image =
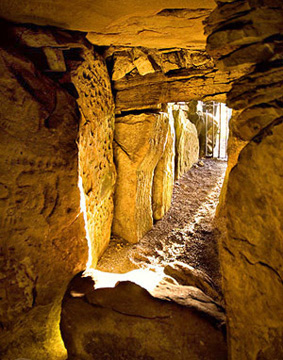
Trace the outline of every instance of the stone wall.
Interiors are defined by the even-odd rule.
[[[283,322],[282,301],[283,297],[282,236],[282,158],[283,139],[282,114],[282,93],[283,77],[282,46],[283,14],[282,1],[244,1],[220,2],[217,8],[208,19],[208,51],[216,60],[219,66],[227,69],[249,65],[249,69],[243,77],[235,81],[227,97],[228,106],[238,111],[231,125],[234,140],[229,142],[245,147],[240,151],[237,163],[232,159],[232,169],[227,180],[226,206],[227,215],[226,219],[227,233],[220,246],[224,291],[228,320],[228,332],[231,360],[278,359],[283,357]]]
[[[236,68],[228,71],[220,70],[216,67],[213,60],[205,50],[193,50],[176,48],[172,49],[154,49],[123,47],[111,47],[106,50],[104,54],[109,64],[109,68],[112,73],[113,88],[115,92],[116,113],[141,109],[160,109],[160,104],[171,102],[187,101],[193,99],[206,101],[210,100],[226,102],[226,94],[231,88],[232,82],[243,74],[245,68]]]
[[[103,59],[99,54],[95,53],[91,45],[90,48],[81,50],[80,53],[81,61],[67,60],[67,65],[70,70],[70,81],[74,84],[79,96],[77,100],[81,116],[78,145],[79,147],[79,166],[86,203],[87,221],[90,251],[88,266],[95,267],[98,259],[106,248],[109,242],[112,222],[113,218],[113,196],[116,172],[113,160],[114,110],[114,104],[109,77],[105,63]]]
[[[66,32],[49,28],[18,26],[3,24],[8,41],[2,40],[0,71],[1,75],[1,159],[0,202],[2,231],[1,236],[1,304],[1,321],[5,335],[0,341],[1,359],[21,358],[62,359],[66,354],[59,330],[61,302],[68,283],[74,275],[90,266],[94,266],[109,242],[113,213],[113,193],[116,172],[113,161],[114,105],[109,77],[104,60],[84,38],[83,34]],[[88,236],[86,236],[84,216],[80,207],[79,175],[81,176],[86,203],[88,226]]]
[[[38,71],[32,62],[14,49],[12,51],[1,48],[0,53],[1,96],[0,109],[0,170],[0,209],[1,231],[0,238],[1,278],[0,282],[1,302],[1,335],[0,339],[1,359],[8,360],[22,357],[34,359],[63,359],[66,353],[60,334],[59,325],[62,299],[70,279],[77,273],[85,268],[87,260],[87,243],[85,236],[83,216],[80,211],[80,195],[78,187],[78,151],[75,140],[78,134],[79,120],[75,99],[54,82]]]

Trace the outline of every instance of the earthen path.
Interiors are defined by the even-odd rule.
[[[98,269],[103,271],[121,273],[142,267],[152,268],[157,265],[165,266],[177,260],[203,271],[212,279],[216,286],[220,291],[220,276],[217,241],[213,226],[213,221],[226,169],[226,162],[218,160],[207,159],[203,161],[204,166],[195,166],[175,183],[171,208],[164,218],[156,223],[153,228],[139,243],[134,245],[123,242],[121,239],[113,238],[107,250],[98,265]]]

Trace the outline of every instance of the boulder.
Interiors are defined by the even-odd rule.
[[[113,359],[118,360],[136,359],[145,360],[169,360],[173,358],[177,360],[186,359],[196,360],[203,359],[218,360],[227,359],[225,337],[223,333],[225,317],[222,308],[199,290],[193,287],[182,287],[166,283],[158,285],[155,290],[149,291],[130,281],[119,282],[114,288],[91,289],[89,287],[80,293],[81,297],[74,297],[68,291],[63,302],[61,327],[64,340],[68,353],[68,359],[73,360]]]
[[[232,359],[238,359],[238,354],[245,359],[253,359],[271,347],[277,347],[277,359],[282,358],[283,354],[282,332],[283,326],[282,300],[283,296],[282,241],[281,210],[283,206],[282,165],[282,145],[283,127],[282,123],[270,126],[254,139],[242,150],[237,164],[230,173],[226,198],[228,222],[228,236],[224,239],[220,249],[221,259],[224,276],[224,287],[229,321],[232,331],[231,337]],[[258,358],[269,358],[263,356]]]
[[[214,299],[218,300],[219,296],[216,290],[212,280],[208,275],[201,270],[193,268],[192,266],[186,264],[179,261],[175,261],[175,262],[167,264],[164,269],[164,273],[172,277],[177,280],[180,285],[193,286],[201,290],[207,295]]]

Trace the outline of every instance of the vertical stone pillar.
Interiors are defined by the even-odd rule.
[[[117,167],[117,180],[115,194],[115,208],[113,224],[113,234],[121,237],[130,242],[135,243],[140,239],[151,229],[153,224],[152,207],[152,186],[154,170],[164,150],[167,132],[169,123],[167,114],[149,114],[143,113],[139,115],[131,115],[117,118],[115,128],[114,150],[115,160]]]
[[[88,266],[95,267],[97,262],[109,243],[113,216],[113,196],[116,172],[113,160],[114,110],[114,102],[112,94],[110,81],[105,62],[99,54],[95,53],[91,45],[89,49],[84,49],[80,51],[80,56],[83,61],[77,62],[69,60],[67,63],[71,69],[70,75],[71,81],[75,86],[79,96],[77,100],[81,116],[79,134],[79,170],[82,182],[86,204],[87,219],[90,251]]]
[[[199,157],[199,141],[197,131],[195,125],[186,117],[185,112],[181,109],[177,110],[173,110],[174,123],[175,127],[176,138],[175,145],[176,149],[175,164],[175,179],[178,179],[186,172],[191,168],[193,164],[197,162]]]
[[[164,216],[171,206],[171,202],[173,190],[175,174],[175,140],[174,119],[170,110],[169,115],[169,124],[165,147],[164,151],[154,171],[153,187],[152,194],[152,198],[153,218],[156,220],[160,220]]]

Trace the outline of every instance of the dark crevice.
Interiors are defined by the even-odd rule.
[[[116,141],[118,140],[113,139],[115,140],[113,140],[116,145],[127,155],[127,158],[128,156],[131,161],[131,156],[123,146]]]
[[[255,143],[260,144],[265,137],[269,136],[273,135],[273,131],[272,131],[274,127],[279,125],[283,123],[283,116],[281,116],[281,117],[277,119],[270,124],[259,132],[252,140]]]
[[[120,114],[116,114],[116,119],[118,119],[122,117],[124,117],[128,115],[132,115],[149,114],[158,114],[160,113],[160,109],[156,108],[150,108],[146,109],[140,109],[125,111],[121,111],[121,113]]]

